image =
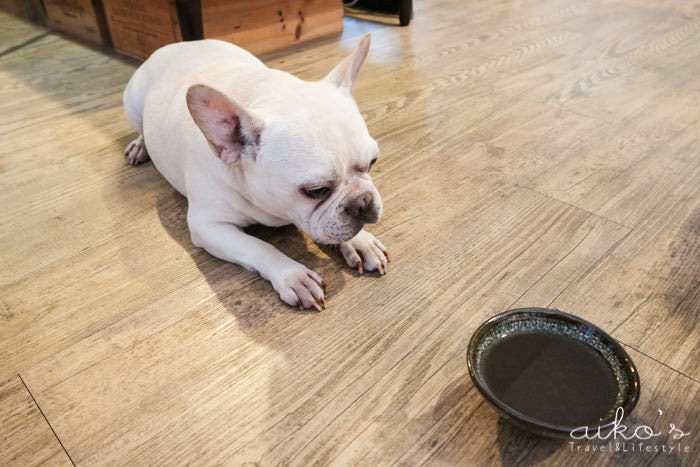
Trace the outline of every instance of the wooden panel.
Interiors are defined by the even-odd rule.
[[[161,0],[142,2],[131,0],[102,0],[109,29],[114,47],[117,51],[136,58],[145,59],[155,50],[165,45],[182,40],[182,35],[174,0]]]
[[[71,466],[72,463],[55,436],[19,377],[14,376],[0,382],[0,457],[3,465],[9,467],[25,467],[42,465],[61,466]]]
[[[99,45],[105,45],[109,44],[109,33],[108,33],[101,4],[96,0],[43,0],[50,26],[62,32]]]
[[[41,0],[0,0],[0,9],[22,18],[25,18],[39,24],[44,24],[46,21],[46,15]]]
[[[342,31],[343,6],[341,0],[267,0],[251,3],[244,0],[201,0],[203,32],[205,38],[215,38],[229,41],[245,48],[255,54],[270,51],[296,43],[313,39]]]

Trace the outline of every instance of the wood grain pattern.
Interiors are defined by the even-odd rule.
[[[72,466],[71,462],[28,392],[19,377],[15,376],[0,382],[0,459],[5,466],[12,466],[23,467],[44,465],[49,466]]]
[[[141,4],[120,0],[102,0],[106,20],[114,49],[121,53],[140,59],[147,59],[152,52],[165,45],[183,40],[182,33],[175,2],[168,0],[152,0]]]
[[[43,0],[49,25],[54,29],[97,45],[109,45],[110,37],[101,3],[91,0]]]
[[[333,0],[288,0],[284,1],[272,0],[258,1],[254,4],[242,1],[201,0],[201,13],[203,37],[230,41],[238,44],[255,54],[273,51],[296,43],[339,33],[343,27],[343,3]]]
[[[345,18],[343,35],[263,56],[268,65],[318,80],[352,49],[363,32],[372,31],[372,48],[354,95],[383,153],[372,174],[386,204],[383,221],[370,229],[392,250],[392,262],[387,276],[360,275],[346,268],[336,249],[316,245],[293,227],[250,230],[321,274],[329,285],[329,308],[322,313],[299,312],[283,305],[266,282],[237,266],[217,260],[190,244],[185,202],[150,165],[128,168],[120,153],[134,134],[122,116],[121,91],[137,64],[46,32],[0,12],[1,51],[0,66],[0,349],[1,409],[12,418],[11,453],[23,462],[67,461],[58,438],[77,465],[667,465],[698,465],[700,446],[700,296],[700,83],[700,9],[679,0],[653,4],[639,0],[561,0],[469,1],[428,0],[416,3],[415,19],[409,28]],[[689,454],[575,452],[567,442],[538,439],[504,423],[475,390],[466,372],[465,354],[469,336],[484,319],[507,308],[551,305],[593,321],[625,344],[641,373],[642,397],[629,422],[667,430],[669,422],[689,432]],[[19,374],[37,401],[34,407]]]
[[[0,56],[5,55],[14,50],[28,43],[38,40],[49,33],[47,29],[41,25],[30,22],[26,20],[11,16],[8,12],[4,11],[6,7],[9,12],[14,12],[14,7],[7,7],[4,3],[0,3],[0,13],[3,19],[3,27],[0,31]],[[16,6],[20,9],[25,7]]]

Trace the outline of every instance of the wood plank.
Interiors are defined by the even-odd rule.
[[[693,204],[698,187],[698,168],[700,164],[697,133],[700,126],[696,124],[682,129],[669,129],[670,139],[656,146],[635,148],[621,138],[615,138],[611,143],[619,143],[616,148],[613,144],[605,145],[564,162],[555,168],[563,175],[561,179],[536,181],[527,185],[602,216],[632,227],[648,220],[649,216],[662,216],[673,208],[674,203]],[[700,93],[696,102],[700,103]]]
[[[225,40],[235,43],[256,54],[278,49],[302,41],[309,40],[341,32],[343,28],[343,6],[334,0],[317,0],[312,2],[296,0],[281,2],[274,0],[257,1],[254,5],[241,1],[201,0],[201,10],[203,37]]]
[[[43,0],[48,22],[54,29],[97,45],[110,45],[110,37],[101,3],[90,0]]]
[[[157,49],[168,44],[181,41],[183,37],[175,3],[168,0],[158,0],[139,5],[124,0],[103,0],[102,3],[112,43],[115,50],[138,59],[145,60]]]
[[[29,41],[33,41],[47,33],[47,28],[27,20],[21,20],[15,17],[8,12],[0,8],[0,24],[4,25],[0,31],[0,56],[8,53],[8,52],[16,49]],[[10,9],[10,11],[15,8],[32,10],[33,6],[29,4],[23,6],[15,5],[7,8],[3,3],[2,7]]]
[[[8,466],[26,467],[43,465],[60,466],[71,466],[72,463],[19,377],[15,375],[0,382],[0,456],[3,465]]]
[[[605,193],[621,193],[606,201],[621,212],[639,208],[644,215],[629,236],[580,281],[554,301],[552,305],[600,322],[613,331],[616,338],[696,379],[700,379],[700,334],[697,321],[700,272],[700,201],[698,194],[700,187],[700,155],[696,128],[692,127],[600,188]]]

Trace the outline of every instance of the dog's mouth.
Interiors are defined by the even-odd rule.
[[[351,216],[346,212],[342,203],[337,203],[315,213],[316,215],[296,225],[308,234],[315,243],[330,245],[337,245],[345,242],[356,236],[362,229],[366,223],[363,219]]]
[[[308,232],[314,242],[327,245],[337,245],[345,242],[353,238],[361,231],[364,226],[364,223],[359,222],[355,225],[340,225],[334,224],[323,228],[320,235],[314,235]]]

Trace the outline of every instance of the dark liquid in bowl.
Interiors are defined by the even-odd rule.
[[[543,332],[516,333],[498,340],[485,353],[483,363],[483,372],[486,384],[493,394],[504,403],[519,412],[535,419],[557,425],[572,426],[596,425],[611,412],[617,398],[617,386],[615,376],[607,363],[599,353],[581,342],[560,335]]]

